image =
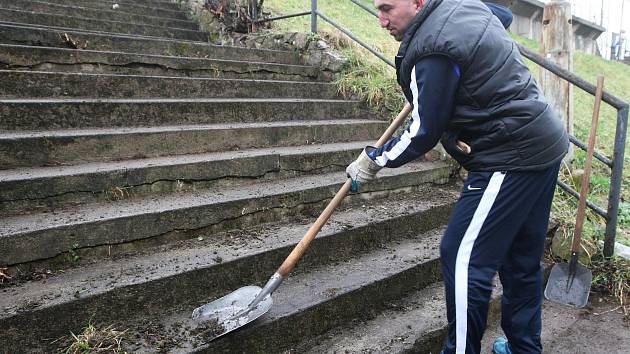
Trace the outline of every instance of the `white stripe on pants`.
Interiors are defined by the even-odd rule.
[[[456,354],[465,354],[466,344],[468,316],[467,317],[468,303],[468,267],[473,246],[488,214],[491,209],[498,194],[506,173],[498,172],[494,172],[482,197],[462,240],[457,254],[455,270],[455,293],[456,315]]]

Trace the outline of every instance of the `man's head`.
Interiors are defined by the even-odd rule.
[[[415,16],[422,8],[427,0],[373,0],[378,11],[378,15],[381,27],[386,28],[397,41],[401,41],[405,31]]]

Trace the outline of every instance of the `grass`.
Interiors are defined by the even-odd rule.
[[[343,76],[338,82],[340,91],[345,94],[353,94],[366,101],[381,111],[385,110],[391,119],[401,110],[404,103],[402,92],[396,83],[395,70],[361,47],[346,40],[337,41],[338,38],[348,38],[338,30],[321,19],[318,23],[319,34],[330,41],[340,43],[338,47],[349,60],[349,64]],[[399,43],[392,39],[388,32],[379,26],[377,18],[347,0],[318,0],[318,9],[328,16],[334,19],[369,45],[383,53],[386,57],[393,58],[397,52]],[[270,11],[274,14],[288,14],[310,10],[310,0],[265,0],[265,11]],[[273,22],[274,30],[310,32],[310,16],[304,16]],[[360,0],[366,5],[373,6],[372,0]]]
[[[115,330],[111,325],[103,328],[98,328],[91,323],[86,326],[81,334],[77,335],[71,332],[71,342],[63,352],[65,354],[84,354],[99,353],[122,354],[127,354],[122,348],[122,342],[125,335],[125,331],[121,331]]]
[[[395,70],[359,46],[337,38],[345,36],[323,21],[318,21],[319,33],[337,46],[349,59],[349,64],[338,83],[340,92],[365,100],[393,117],[398,113],[404,103],[402,94],[396,82]],[[391,58],[395,56],[399,43],[393,40],[385,30],[381,29],[375,17],[346,0],[320,0],[318,6],[321,11],[341,24],[371,46]],[[605,90],[626,101],[630,102],[630,66],[605,60],[596,56],[577,51],[574,55],[573,73],[594,84],[598,74],[605,76]],[[630,266],[628,262],[615,259],[611,262],[603,259],[600,252],[593,257],[592,264],[595,274],[594,287],[618,298],[626,314],[629,289]],[[624,164],[621,201],[618,223],[617,241],[630,247],[630,151],[626,145]],[[576,137],[586,143],[590,129],[594,100],[594,96],[574,87],[574,116]],[[597,133],[596,150],[612,158],[616,120],[616,110],[603,102],[601,108]],[[594,159],[588,199],[605,210],[610,186],[610,168]],[[552,217],[570,234],[574,228],[577,201],[558,188],[552,210]],[[595,249],[599,248],[597,241],[603,239],[605,224],[604,219],[587,209],[583,235],[584,242],[590,243]],[[266,0],[265,10],[277,14],[288,14],[310,10],[310,0]],[[276,21],[273,25],[276,31],[310,32],[310,16]],[[569,168],[563,168],[559,178],[579,192],[578,185]],[[514,40],[536,51],[541,48],[538,42],[512,34]],[[572,169],[581,169],[586,155],[581,149],[575,148],[575,160]],[[538,78],[540,68],[534,63],[527,60],[530,69]],[[374,7],[371,0],[360,0],[365,4]]]
[[[592,289],[600,293],[611,296],[619,300],[619,305],[618,309],[621,309],[626,318],[630,320],[630,282],[627,280],[630,279],[630,261],[618,258],[611,261],[606,260],[601,257],[597,257],[593,261],[590,266],[593,273]]]
[[[318,0],[318,9],[330,18],[337,19],[340,24],[374,47],[391,57],[397,52],[398,47],[398,43],[391,38],[386,30],[382,29],[378,26],[378,20],[372,15],[347,0]],[[265,0],[264,5],[265,11],[270,11],[275,14],[288,14],[306,11],[310,11],[311,2],[308,0]],[[277,21],[274,23],[280,30],[287,31],[291,31],[310,32],[310,16],[303,16]],[[317,24],[320,30],[331,31],[335,28],[320,19]],[[359,0],[363,3],[373,7],[372,1],[366,0]]]

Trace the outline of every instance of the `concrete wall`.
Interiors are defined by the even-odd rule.
[[[545,4],[537,0],[487,0],[487,1],[504,5],[508,7],[512,10],[514,18],[509,30],[514,33],[540,42],[542,37],[542,17]],[[583,51],[592,54],[599,54],[599,52],[596,40],[605,30],[605,28],[573,15],[573,26],[575,45],[575,49]]]

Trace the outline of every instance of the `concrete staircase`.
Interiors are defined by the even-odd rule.
[[[192,309],[247,284],[262,285],[276,269],[345,180],[344,169],[366,144],[376,141],[388,123],[375,118],[363,103],[343,99],[317,68],[304,65],[297,53],[214,46],[176,4],[157,0],[121,0],[116,11],[110,2],[91,0],[0,0],[0,269],[11,277],[0,284],[0,353],[56,352],[68,344],[70,331],[78,333],[89,323],[127,330],[126,351],[137,353],[174,352],[313,352],[435,352],[440,348],[446,324],[439,268],[439,237],[458,191],[451,183],[452,166],[439,160],[422,160],[398,169],[384,170],[380,179],[347,198],[294,271],[273,296],[274,305],[268,314],[250,325],[210,343],[190,319]]]

